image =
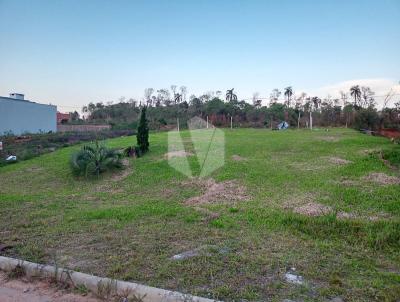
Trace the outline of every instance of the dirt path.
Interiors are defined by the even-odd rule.
[[[74,294],[64,290],[58,290],[50,285],[49,283],[40,281],[28,282],[25,280],[7,280],[6,275],[2,272],[0,272],[0,301],[3,302],[54,302],[98,302],[101,301],[89,295],[85,296],[82,296],[78,294]]]

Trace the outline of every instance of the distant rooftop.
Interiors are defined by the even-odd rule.
[[[9,97],[12,98],[20,100],[24,100],[24,94],[16,93],[11,93],[10,92]]]

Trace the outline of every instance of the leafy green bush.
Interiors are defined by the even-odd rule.
[[[117,169],[122,168],[122,154],[120,151],[111,149],[108,148],[96,141],[96,143],[91,145],[86,145],[82,147],[82,149],[72,154],[70,162],[70,165],[73,172],[76,176],[82,175],[86,177],[93,176],[99,176],[99,174],[108,170]]]
[[[7,162],[2,158],[0,158],[0,167],[7,165]]]
[[[391,150],[387,150],[383,151],[383,158],[387,160],[393,165],[400,167],[400,146],[397,147]]]

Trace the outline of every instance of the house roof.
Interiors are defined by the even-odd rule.
[[[24,99],[24,100],[8,97],[0,96],[0,99],[4,99],[13,101],[24,102],[40,105],[46,106],[50,106],[57,107],[56,105],[45,104],[39,103],[32,101]]]

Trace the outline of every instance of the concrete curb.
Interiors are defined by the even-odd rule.
[[[7,271],[12,271],[15,267],[20,266],[23,268],[28,276],[34,276],[48,278],[55,278],[60,282],[67,282],[71,283],[75,286],[85,286],[87,289],[96,294],[101,294],[102,291],[110,292],[114,295],[118,295],[124,297],[135,297],[141,299],[140,301],[147,302],[215,302],[216,300],[209,299],[157,288],[134,283],[99,277],[62,268],[58,268],[50,265],[44,265],[7,257],[0,256],[0,270]]]

